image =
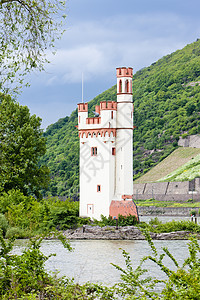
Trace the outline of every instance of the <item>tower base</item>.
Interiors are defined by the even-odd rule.
[[[125,216],[134,215],[139,221],[139,218],[136,204],[131,200],[122,200],[120,201],[112,200],[111,205],[110,203],[109,214],[113,219],[114,217],[117,218],[118,216],[119,215]]]

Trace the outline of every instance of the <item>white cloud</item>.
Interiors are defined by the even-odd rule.
[[[80,82],[82,72],[84,72],[84,80],[88,81],[93,79],[93,77],[100,77],[109,72],[118,66],[125,65],[133,66],[136,70],[151,63],[165,55],[183,46],[186,41],[182,38],[189,30],[189,25],[187,24],[175,14],[169,13],[157,14],[153,15],[148,14],[138,15],[130,14],[125,16],[120,15],[100,21],[80,22],[66,31],[63,42],[60,46],[55,57],[50,57],[52,64],[48,67],[48,71],[52,74],[51,78],[46,82],[47,85],[52,84],[62,84]]]
[[[143,13],[137,14],[133,11],[138,5],[137,1],[132,0],[131,6],[133,14],[127,5],[125,11],[126,15],[122,14],[120,6],[115,7],[115,15],[104,17],[105,14],[101,14],[101,20],[95,12],[96,8],[96,2],[94,5],[94,13],[89,12],[90,5],[92,0],[84,1],[84,10],[81,15],[76,16],[76,20],[72,18],[71,26],[66,32],[59,44],[56,56],[48,55],[51,63],[46,69],[46,73],[36,74],[36,76],[32,76],[32,86],[21,98],[24,103],[30,105],[33,112],[41,116],[44,120],[44,126],[55,121],[59,118],[69,114],[76,107],[76,103],[80,101],[81,97],[81,84],[82,72],[84,72],[84,101],[88,101],[115,83],[115,68],[119,66],[132,66],[135,71],[150,64],[163,56],[183,47],[188,43],[195,41],[199,36],[200,26],[198,13],[196,13],[196,17],[189,12],[182,13],[179,7],[175,11],[174,6],[179,5],[171,0],[168,7],[168,13],[164,9],[160,12],[157,10],[162,8],[162,5],[155,7],[155,0],[151,4],[151,9],[147,8],[148,13],[144,13],[144,6],[140,9]],[[76,0],[74,6],[79,7],[76,2],[82,3],[81,0]],[[87,9],[87,17],[84,16]],[[100,4],[101,1],[94,0]],[[191,2],[187,5],[191,7]],[[110,11],[106,14],[114,13]],[[173,13],[177,10],[177,14]]]

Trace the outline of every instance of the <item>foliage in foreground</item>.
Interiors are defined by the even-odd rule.
[[[49,275],[45,269],[45,263],[53,254],[47,256],[42,253],[40,249],[43,237],[30,240],[30,246],[23,251],[21,255],[16,255],[11,253],[14,243],[14,239],[5,241],[0,234],[0,293],[1,299],[22,299],[26,300],[47,299],[95,299],[98,294],[103,293],[107,298],[102,299],[112,299],[110,295],[114,294],[106,287],[102,287],[101,285],[89,284],[81,285],[74,283],[73,279],[61,278],[56,277],[56,275]],[[69,243],[65,240],[63,236],[59,237],[65,248],[67,248],[70,252],[72,249]]]
[[[121,276],[122,282],[115,286],[117,295],[121,296],[124,299],[164,299],[168,300],[175,299],[199,299],[200,295],[200,247],[196,237],[191,237],[188,245],[189,255],[181,266],[165,246],[164,248],[163,246],[161,254],[159,254],[148,233],[144,231],[144,233],[152,251],[152,255],[147,256],[142,259],[139,266],[134,270],[131,263],[129,254],[123,251],[123,255],[125,259],[126,269],[124,269],[118,266],[114,265],[116,268],[122,272]],[[143,268],[143,263],[148,260],[150,260],[156,264],[163,272],[167,276],[167,280],[159,280],[155,278],[143,275],[149,271]],[[169,258],[173,266],[172,269],[166,266],[163,262],[165,256]]]
[[[27,1],[13,0],[0,0],[0,18],[1,22],[0,33],[1,38],[0,65],[0,86],[1,90],[6,91],[8,90],[8,83],[13,85],[13,89],[14,91],[22,85],[25,75],[35,69],[40,70],[44,70],[44,64],[48,61],[46,55],[45,56],[47,49],[52,50],[55,44],[55,40],[59,39],[62,33],[62,16],[65,17],[63,13],[65,6],[65,1],[57,0],[31,0]]]
[[[100,299],[104,300],[121,299],[161,299],[165,300],[178,299],[199,299],[200,291],[200,247],[198,242],[195,237],[191,237],[188,245],[189,255],[181,266],[167,248],[163,247],[159,254],[148,233],[144,231],[144,233],[151,249],[152,254],[143,258],[135,269],[133,268],[129,254],[125,251],[122,252],[125,260],[126,268],[113,264],[116,269],[121,272],[121,281],[110,288],[99,284],[88,283],[81,285],[77,284],[71,279],[63,277],[59,278],[55,275],[48,274],[44,266],[49,257],[53,255],[45,256],[40,250],[41,243],[43,238],[40,238],[31,240],[29,248],[24,250],[21,255],[16,255],[11,253],[13,246],[13,240],[5,241],[0,234],[0,287],[1,299],[19,299],[34,300],[41,299],[45,300],[56,299]],[[168,278],[161,280],[148,275],[148,270],[142,266],[148,260],[154,262],[163,272]],[[164,257],[168,257],[173,265],[172,269],[163,263]],[[71,250],[70,245],[64,240],[66,247]]]

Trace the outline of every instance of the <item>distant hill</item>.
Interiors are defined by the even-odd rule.
[[[200,39],[195,42],[188,45],[184,48],[166,56],[149,66],[137,72],[133,77],[133,97],[135,110],[134,117],[134,121],[136,128],[134,132],[134,180],[144,174],[161,161],[177,148],[177,142],[180,135],[195,134],[200,132]],[[45,133],[47,140],[47,152],[41,161],[47,164],[51,171],[52,180],[49,188],[49,192],[54,195],[64,196],[74,194],[78,191],[79,163],[79,146],[78,133],[75,127],[77,124],[77,108],[70,116],[60,120],[48,127]],[[116,100],[116,86],[114,86],[93,99],[89,104],[90,111],[94,110],[95,105],[101,101],[110,100]]]
[[[172,152],[170,155],[157,165],[145,174],[136,180],[135,179],[135,183],[141,183],[161,181],[182,181],[182,177],[177,179],[177,176],[181,174],[183,177],[182,172],[185,175],[184,180],[189,180],[194,178],[189,178],[189,172],[187,172],[190,168],[190,173],[191,175],[192,167],[191,169],[192,165],[193,162],[193,166],[195,162],[195,168],[197,164],[199,169],[198,171],[199,177],[200,175],[200,149],[198,148],[188,148],[190,147],[183,148],[181,147]]]

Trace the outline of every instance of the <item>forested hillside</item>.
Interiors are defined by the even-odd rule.
[[[168,155],[176,148],[179,135],[183,135],[200,133],[200,39],[184,48],[162,58],[150,66],[138,71],[133,77],[133,98],[135,110],[134,115],[134,124],[136,128],[134,131],[134,179],[145,173]],[[78,182],[79,146],[78,133],[75,127],[77,124],[77,108],[70,116],[60,120],[46,129],[45,136],[47,139],[47,152],[41,161],[47,164],[51,171],[51,180],[49,192],[54,195],[64,196],[78,193]],[[116,100],[116,85],[89,102],[89,109],[91,113],[95,105],[104,100]]]

